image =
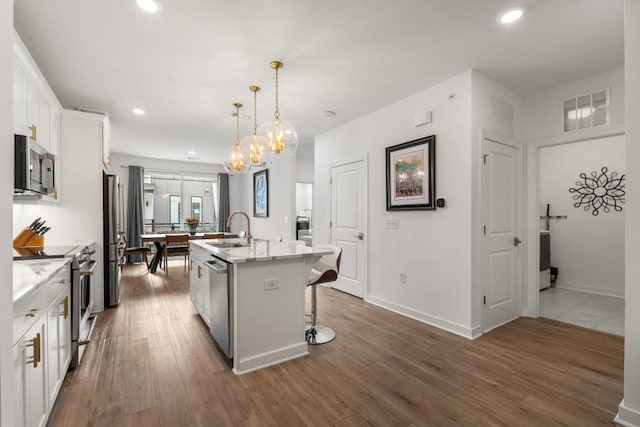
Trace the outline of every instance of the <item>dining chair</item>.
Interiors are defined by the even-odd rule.
[[[203,239],[205,240],[212,239],[220,239],[224,238],[224,233],[222,232],[220,233],[204,233]]]
[[[127,258],[131,255],[141,255],[143,258],[148,270],[149,270],[149,265],[148,256],[150,252],[150,248],[145,246],[135,247],[130,247],[128,243],[127,237],[123,233],[122,240],[124,244],[122,255]]]
[[[189,241],[189,234],[168,234],[165,236],[164,257],[164,263],[165,273],[168,274],[168,256],[184,256],[185,264],[185,269],[187,265],[187,260],[189,256],[189,248],[190,250]]]

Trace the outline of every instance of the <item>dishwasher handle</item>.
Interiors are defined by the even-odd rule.
[[[219,264],[214,260],[210,261],[207,261],[207,263],[211,269],[215,271],[216,274],[227,274],[227,269],[226,265],[223,265]]]

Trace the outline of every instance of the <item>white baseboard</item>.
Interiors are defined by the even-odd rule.
[[[481,335],[479,325],[473,328],[469,328],[465,326],[423,313],[379,298],[369,296],[366,300],[367,302],[405,316],[458,335],[468,339],[474,339]]]
[[[589,286],[585,285],[562,281],[556,281],[555,287],[562,289],[572,290],[590,293],[609,296],[623,298],[625,297],[624,290],[618,290],[606,288],[602,288]]]
[[[308,355],[308,346],[306,341],[281,348],[268,352],[252,356],[237,360],[234,360],[233,372],[237,374],[243,374],[277,364],[300,357]]]
[[[615,422],[622,425],[626,427],[640,427],[640,412],[636,410],[625,407],[623,399],[619,406],[619,410],[618,413],[614,419]]]

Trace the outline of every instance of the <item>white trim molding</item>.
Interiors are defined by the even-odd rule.
[[[640,427],[640,412],[630,408],[624,406],[624,398],[619,405],[619,409],[618,413],[614,419],[614,423],[615,422],[622,425],[626,427]]]
[[[365,301],[372,304],[391,311],[446,331],[463,337],[469,339],[475,339],[482,335],[480,326],[470,328],[463,325],[440,318],[432,316],[422,312],[400,305],[391,302],[380,298],[372,297],[368,297]]]

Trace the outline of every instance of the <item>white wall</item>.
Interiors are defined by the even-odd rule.
[[[269,171],[268,196],[268,218],[253,217],[253,174],[263,169],[253,168],[247,174],[234,177],[242,179],[243,197],[242,209],[251,217],[251,231],[253,236],[258,238],[262,237],[281,236],[285,241],[292,240],[295,233],[295,191],[296,169],[296,158],[285,155],[276,155],[267,167]],[[237,216],[234,220],[234,231],[237,224],[242,224],[241,229],[245,229],[245,220]]]
[[[524,97],[524,115],[522,135],[528,142],[557,137],[564,134],[571,134],[575,139],[581,135],[588,136],[594,131],[588,128],[564,133],[563,128],[563,115],[561,101],[563,99],[588,93],[599,89],[610,88],[610,116],[612,125],[619,125],[624,123],[625,112],[624,101],[625,87],[624,68],[618,68],[609,71],[557,87],[552,88]]]
[[[626,171],[625,136],[607,138],[542,148],[540,152],[540,215],[546,215],[546,204],[550,203],[551,215],[568,215],[567,220],[554,220],[550,221],[551,241],[551,265],[559,268],[557,287],[562,287],[619,296],[624,296],[624,231],[625,211],[619,212],[612,210],[609,214],[602,211],[596,216],[582,208],[574,208],[573,194],[567,190],[576,186],[576,181],[582,181],[579,176],[583,172],[589,176],[593,170],[599,174],[603,166],[608,168],[609,173],[616,171],[621,177]],[[546,224],[541,220],[541,228]]]
[[[12,68],[13,0],[0,0],[0,139],[5,145],[4,155],[0,157],[0,223],[6,224],[0,229],[0,241],[5,242],[0,248],[0,277],[2,277],[4,286],[0,286],[0,426],[14,426],[13,408],[14,404],[13,393],[13,379],[12,346],[13,336],[12,321],[13,311],[12,306],[13,288],[8,284],[12,282],[12,250],[8,243],[12,238],[12,229],[6,225],[12,222],[12,204],[13,160],[12,97]]]
[[[299,145],[296,155],[296,182],[314,183],[314,148],[313,144]]]
[[[636,0],[625,0],[625,58],[626,106],[627,172],[628,173],[626,215],[626,238],[625,242],[626,254],[625,280],[626,296],[625,323],[625,358],[624,381],[624,399],[620,406],[618,415],[619,421],[623,421],[628,425],[640,426],[640,262],[640,208],[640,119],[640,48],[640,3]]]
[[[471,72],[467,71],[428,89],[344,125],[315,138],[314,233],[314,244],[329,243],[330,198],[329,177],[331,165],[368,156],[368,230],[364,231],[369,253],[367,300],[465,336],[472,336],[470,306],[471,284],[471,155],[470,136]],[[436,193],[438,197],[447,197],[448,208],[431,211],[387,212],[385,188],[385,147],[436,134]],[[415,113],[427,110],[433,111],[433,120],[431,124],[416,128],[413,123]],[[384,221],[388,218],[398,218],[401,226],[398,230],[384,229]],[[406,271],[407,284],[399,284],[399,271]]]

